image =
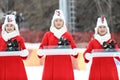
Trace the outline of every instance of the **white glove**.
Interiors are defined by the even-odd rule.
[[[27,57],[29,53],[30,52],[26,49],[24,50],[22,50],[22,52],[20,56],[23,57]]]
[[[79,49],[75,48],[73,49],[74,53],[73,55],[77,55],[79,53]]]
[[[88,60],[92,59],[92,55],[90,53],[86,53],[85,56],[86,59]]]
[[[43,56],[44,55],[40,53],[42,53],[42,49],[39,49],[37,52],[38,57],[39,56]]]

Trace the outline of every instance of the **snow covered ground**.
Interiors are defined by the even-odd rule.
[[[43,68],[43,66],[25,66],[26,71],[28,78],[28,80],[41,80]],[[86,65],[86,67],[87,65],[86,70],[74,70],[74,72],[75,80],[88,80],[90,66],[91,64],[91,62]],[[38,49],[38,48],[40,44],[38,43],[33,44],[29,43],[26,43],[26,47],[30,49],[30,48],[34,49]],[[119,72],[118,71],[119,75],[119,80],[120,80],[120,62],[118,62],[115,58],[115,60],[117,67],[117,68]]]
[[[28,75],[28,80],[41,80],[42,76],[43,66],[26,66],[25,69],[26,67],[27,77]],[[89,65],[87,65],[88,69],[84,70],[74,70],[74,72],[75,80],[88,80],[89,72]],[[118,68],[119,66],[119,80],[120,78],[120,62]]]
[[[28,67],[29,66],[25,67],[26,69],[27,74],[28,78],[28,80],[41,80],[42,76],[43,66],[40,66]],[[85,80],[89,80],[87,79],[88,77],[87,71],[82,70],[84,71],[74,70],[74,72],[75,80],[81,80],[79,79]]]

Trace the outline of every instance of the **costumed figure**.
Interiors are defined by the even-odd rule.
[[[17,55],[19,56],[14,56],[10,55],[10,56],[8,55],[4,56],[0,56],[0,80],[27,80],[27,77],[25,69],[23,62],[23,59],[26,59],[28,54],[28,51],[27,51],[25,46],[23,37],[20,36],[18,28],[18,25],[16,24],[15,17],[14,15],[6,15],[4,23],[2,26],[2,30],[0,40],[0,52],[1,50],[0,54],[2,54],[3,51],[3,53],[6,52],[11,52],[15,53],[14,52],[17,54],[18,53],[14,51],[23,51],[23,53],[26,53],[21,56]]]
[[[105,17],[103,16],[99,17],[97,20],[97,24],[95,28],[95,32],[94,37],[89,43],[87,48],[83,55],[84,57],[85,62],[88,63],[89,61],[86,56],[89,54],[92,54],[92,51],[96,49],[101,49],[109,54],[109,52],[117,51],[118,50],[118,46],[115,40],[111,38],[111,36],[107,22]],[[118,73],[115,62],[114,61],[114,57],[110,56],[112,57],[93,57],[92,59],[92,63],[90,68],[89,79],[87,80],[119,80],[118,77]],[[120,61],[120,58],[119,57],[115,57],[116,59]]]
[[[73,40],[71,35],[67,30],[66,24],[63,14],[61,10],[55,10],[55,12],[52,19],[51,24],[50,31],[46,32],[43,38],[39,48],[42,49],[44,49],[45,46],[58,46],[56,47],[55,48],[55,49],[58,48],[62,49],[67,48],[76,48],[76,46]],[[42,76],[42,80],[74,80],[73,66],[72,65],[71,56],[77,58],[78,55],[73,55],[75,56],[71,55],[46,55],[45,60],[43,74]],[[38,56],[41,57],[43,56]],[[58,53],[60,53],[59,51]]]

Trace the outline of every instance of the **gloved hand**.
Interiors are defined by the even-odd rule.
[[[42,49],[39,49],[37,52],[38,57],[41,58],[44,56],[39,53],[42,53]]]
[[[76,58],[78,57],[79,49],[75,48],[74,47],[73,52],[76,54],[72,55],[72,56]]]
[[[91,54],[90,53],[86,53],[85,56],[85,57],[87,60],[91,60],[92,58]]]
[[[24,59],[26,59],[28,57],[29,53],[30,52],[26,49],[24,49],[23,51],[22,49],[22,54],[20,56]]]

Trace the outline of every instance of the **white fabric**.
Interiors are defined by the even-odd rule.
[[[120,80],[120,61],[118,61],[115,57],[114,59],[117,69],[119,77]]]
[[[29,51],[26,49],[22,50],[23,53],[19,56],[23,57],[27,57],[29,55]]]
[[[60,10],[55,10],[54,16],[53,17],[51,23],[50,31],[55,34],[53,35],[56,36],[59,40],[61,36],[66,32],[67,32],[67,29],[65,19],[62,11]],[[64,23],[62,28],[60,29],[56,29],[54,25],[54,23],[55,19],[62,19]]]
[[[100,36],[99,34],[95,34],[94,37],[97,41],[98,40],[101,45],[103,45],[103,41],[104,42],[108,41],[111,37],[111,35],[109,34],[103,35],[105,36]]]
[[[100,42],[101,45],[103,45],[103,42],[108,41],[111,37],[111,36],[107,22],[105,16],[103,21],[102,22],[102,17],[99,17],[97,20],[97,24],[95,28],[95,32],[94,37],[96,39]],[[107,32],[104,36],[100,36],[98,33],[98,30],[99,26],[103,26],[102,25],[106,27],[107,31]]]
[[[12,38],[17,36],[20,35],[19,32],[18,26],[15,20],[15,15],[6,15],[4,23],[2,26],[2,33],[1,34],[4,40],[7,41]],[[13,24],[15,26],[15,30],[13,32],[9,33],[6,32],[5,28],[7,24]]]
[[[95,30],[95,34],[98,34],[98,31],[97,30],[99,26],[105,26],[107,28],[107,32],[110,33],[109,29],[106,18],[103,16],[102,16],[98,18],[97,21],[96,27]],[[103,21],[102,19],[103,17]]]
[[[85,57],[87,60],[91,60],[92,58],[91,54],[90,53],[86,53],[85,56]]]
[[[3,32],[2,30],[2,36],[5,41],[9,41],[8,40],[19,35],[19,32],[18,31],[14,31],[10,33],[8,33],[5,31]]]
[[[29,53],[30,52],[26,49],[19,51],[4,51],[0,52],[0,56],[16,56],[27,57]]]
[[[39,56],[46,55],[77,55],[78,51],[78,49],[75,49],[68,48],[64,49],[39,49],[37,52],[37,53]],[[60,52],[60,53],[59,54],[59,52]]]

